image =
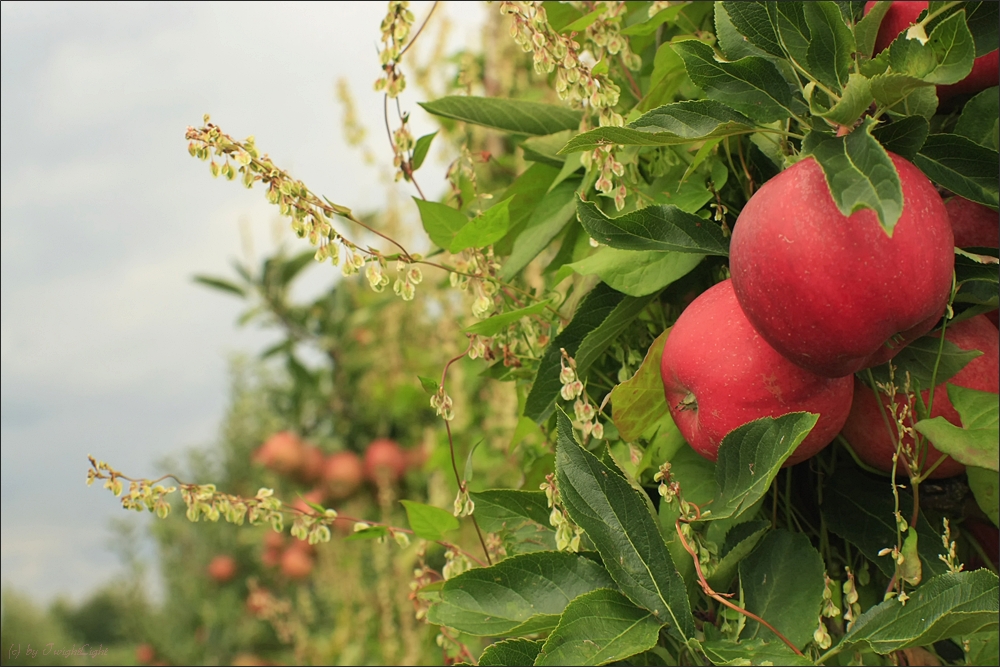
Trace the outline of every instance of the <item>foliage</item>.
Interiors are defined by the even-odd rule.
[[[920,648],[953,665],[989,649],[979,638],[997,631],[997,575],[970,526],[984,514],[996,521],[996,489],[980,473],[997,470],[996,397],[948,386],[963,425],[945,424],[920,403],[907,426],[971,467],[967,480],[982,508],[964,502],[969,488],[959,479],[937,485],[959,501],[933,503],[935,484],[917,464],[928,441],[920,436],[888,478],[863,470],[840,442],[795,467],[781,467],[818,421],[816,414],[796,413],[749,422],[725,436],[715,464],[693,457],[669,415],[657,375],[665,332],[692,298],[727,276],[728,239],[745,203],[764,182],[806,157],[818,161],[833,200],[844,215],[868,208],[891,235],[904,206],[901,182],[887,151],[909,157],[940,188],[997,209],[996,107],[985,97],[938,99],[935,86],[960,82],[997,36],[988,3],[936,3],[882,53],[872,52],[887,2],[864,15],[862,2],[501,3],[487,30],[513,35],[515,46],[498,44],[420,106],[442,123],[438,133],[413,141],[406,113],[386,114],[397,177],[413,185],[416,214],[431,245],[427,253],[408,249],[394,221],[400,210],[365,216],[316,194],[247,140],[236,140],[210,121],[186,131],[191,155],[209,161],[212,173],[260,189],[315,251],[269,257],[257,272],[239,265],[240,281],[202,276],[201,283],[250,301],[247,316],[280,326],[284,339],[262,356],[284,361],[284,380],[248,394],[268,405],[234,420],[223,467],[191,469],[196,482],[178,482],[190,517],[285,528],[330,558],[306,584],[242,577],[219,594],[249,600],[266,586],[286,586],[287,597],[256,614],[270,625],[241,625],[238,612],[209,620],[179,606],[204,594],[204,582],[183,580],[183,558],[204,558],[203,535],[249,555],[251,529],[166,522],[159,529],[169,577],[168,626],[218,628],[220,645],[291,646],[298,662],[369,658],[326,642],[352,608],[378,630],[382,660],[414,658],[386,643],[396,626],[417,635],[401,601],[411,589],[389,570],[416,571],[410,597],[419,617],[437,626],[444,660],[497,664],[758,664],[898,664],[899,652]],[[375,437],[391,437],[413,450],[421,442],[429,462],[397,485],[375,478],[363,499],[287,506],[306,485],[248,465],[253,447],[281,427],[318,441],[324,452],[362,451]],[[949,380],[972,357],[930,338],[918,341],[894,364],[863,375],[892,394]],[[961,250],[944,325],[996,306],[996,258]],[[407,50],[420,33],[404,3],[392,2],[382,29],[385,101],[402,91]],[[169,490],[94,461],[89,481],[102,480],[133,509],[163,510]],[[312,257],[341,267],[345,279],[308,305],[293,304],[287,288]],[[428,200],[417,181],[432,141],[453,150],[446,196]],[[365,586],[375,587],[378,604],[358,602]],[[328,546],[338,526],[354,534]],[[318,351],[321,362],[306,363],[305,347]],[[371,291],[350,276],[363,272]]]

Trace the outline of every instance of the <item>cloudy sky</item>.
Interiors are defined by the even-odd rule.
[[[109,521],[124,513],[110,493],[84,485],[88,453],[138,474],[152,473],[162,456],[214,440],[227,400],[227,358],[232,352],[262,350],[266,335],[234,326],[240,302],[193,285],[193,273],[228,274],[230,260],[243,256],[239,227],[250,228],[258,253],[272,248],[274,214],[258,191],[210,178],[206,165],[188,157],[183,133],[207,112],[231,135],[256,135],[257,145],[320,193],[359,210],[376,206],[385,195],[377,167],[364,167],[342,138],[340,109],[333,90],[338,77],[349,79],[363,122],[373,131],[381,121],[381,98],[371,90],[378,73],[377,44],[385,3],[53,4],[4,2],[2,6],[2,140],[0,366],[2,459],[0,463],[0,551],[3,583],[45,602],[60,594],[78,600],[118,570]],[[437,11],[454,22],[453,46],[473,46],[488,7],[451,2]],[[403,98],[418,131],[432,126],[412,98]],[[382,137],[371,130],[372,145],[385,163],[392,158]],[[414,2],[411,7],[420,21],[432,3]],[[322,268],[314,268],[309,279],[323,282]]]

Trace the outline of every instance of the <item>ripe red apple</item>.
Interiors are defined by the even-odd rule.
[[[720,443],[729,432],[746,423],[762,417],[777,417],[790,412],[805,411],[820,414],[816,426],[787,461],[786,466],[805,460],[826,446],[838,433],[849,413],[852,388],[852,377],[833,379],[816,375],[790,362],[773,349],[755,330],[739,306],[730,279],[705,291],[684,310],[667,337],[661,363],[661,375],[670,412],[681,433],[696,451],[709,460],[716,460]]]
[[[962,526],[963,530],[971,534],[971,538],[977,542],[994,567],[1000,564],[1000,532],[997,527],[988,521],[971,517],[966,519]],[[971,560],[980,560],[979,555],[975,554]],[[976,569],[970,561],[969,570]],[[986,566],[982,563],[981,567]]]
[[[330,455],[325,461],[323,471],[323,479],[331,499],[340,500],[347,498],[354,494],[363,481],[365,472],[361,459],[358,455],[350,451],[342,451]]]
[[[385,479],[396,482],[404,473],[407,465],[406,455],[397,443],[388,439],[375,439],[368,447],[365,453],[364,460],[365,475],[370,481],[375,482]]]
[[[224,583],[229,581],[235,577],[237,570],[237,565],[235,560],[232,556],[226,555],[217,555],[212,559],[207,567],[207,572],[210,578],[219,583]]]
[[[894,426],[892,432],[886,427],[884,415],[894,425],[889,398],[881,393],[877,399],[871,387],[858,378],[855,383],[853,404],[850,415],[843,429],[843,434],[859,458],[872,467],[888,472],[892,470],[892,457],[896,450],[896,430]],[[946,383],[982,391],[1000,392],[1000,333],[982,314],[970,319],[951,324],[947,328],[945,338],[964,350],[981,350],[983,355],[974,359]],[[960,417],[948,398],[945,383],[935,389],[931,417],[942,416],[953,424],[961,426]],[[965,470],[965,466],[949,457],[931,474],[931,478],[944,478],[960,474]],[[921,469],[926,469],[943,455],[929,443],[926,457]],[[904,447],[914,448],[912,436],[904,435]],[[899,392],[894,400],[899,407],[906,402],[905,396]],[[923,390],[921,394],[925,406],[929,398],[929,390]],[[905,476],[905,470],[897,466],[899,476]]]
[[[297,435],[289,431],[283,431],[274,434],[264,442],[254,455],[254,460],[282,474],[292,474],[300,468],[303,458],[303,444]]]
[[[996,248],[1000,247],[1000,217],[998,213],[987,207],[958,196],[953,196],[945,204],[952,227],[956,247],[983,247]]]
[[[303,579],[309,576],[313,568],[313,559],[308,550],[299,546],[300,542],[295,542],[282,554],[281,561],[281,570],[284,575],[290,579],[296,580]]]
[[[734,291],[746,316],[765,340],[786,358],[812,372],[829,377],[843,377],[861,369],[886,362],[911,341],[928,332],[940,318],[950,294],[954,261],[953,236],[944,203],[931,183],[911,162],[889,153],[900,177],[905,204],[892,236],[886,235],[873,211],[866,209],[844,217],[834,202],[819,164],[810,156],[766,182],[749,200],[738,217],[731,240],[730,265]]]
[[[136,664],[151,664],[156,658],[155,650],[151,644],[147,643],[143,643],[136,646],[135,657]]]
[[[998,84],[998,64],[998,51],[994,50],[975,59],[970,74],[963,80],[953,84],[936,86],[938,98],[942,101],[959,94],[975,93]],[[875,43],[874,54],[878,54],[890,45],[900,33],[908,29],[910,25],[915,24],[921,12],[928,8],[928,1],[909,0],[893,2],[884,16],[879,28]],[[867,14],[875,4],[875,0],[870,0],[865,4],[864,13]]]
[[[307,485],[322,479],[325,461],[325,457],[322,451],[316,446],[309,444],[304,444],[302,448],[302,459],[298,471],[298,478]]]

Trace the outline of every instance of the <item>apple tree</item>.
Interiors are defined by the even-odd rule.
[[[414,139],[398,94],[407,86],[409,49],[425,30],[403,2],[391,2],[382,27],[380,92],[396,179],[413,188],[406,214],[420,221],[426,242],[405,242],[398,227],[351,210],[348,193],[315,193],[250,139],[237,139],[209,120],[186,131],[190,155],[208,162],[212,173],[261,193],[285,216],[309,253],[281,260],[240,284],[215,277],[203,281],[244,297],[256,280],[267,313],[289,336],[267,354],[286,358],[294,388],[285,407],[300,431],[325,430],[348,442],[385,435],[388,413],[420,396],[421,410],[401,409],[392,434],[412,445],[425,425],[436,434],[427,469],[445,473],[455,499],[402,498],[408,528],[389,520],[350,520],[352,537],[436,544],[447,553],[439,568],[423,563],[413,591],[419,617],[437,627],[445,660],[484,664],[720,664],[997,664],[998,413],[998,297],[998,4],[987,2],[822,2],[501,2],[491,6],[491,50],[464,63],[445,91],[419,104],[440,123],[440,131]],[[376,358],[383,331],[354,322],[343,300],[294,311],[268,301],[312,258],[344,273],[339,293],[356,295],[362,282],[401,313],[433,294],[460,310],[436,316],[433,341],[377,399],[378,408],[340,393],[366,373],[345,349],[363,328]],[[189,517],[265,524],[315,545],[334,539],[341,509],[319,500],[292,507],[267,488],[241,495],[212,485],[179,484]],[[90,475],[122,496],[124,506],[167,512],[169,492],[94,460]],[[431,150],[442,145],[454,156],[443,198],[426,198],[421,169]],[[482,422],[501,421],[506,454],[485,467],[475,455]],[[328,373],[310,371],[294,351],[306,339],[318,340],[329,358]],[[512,400],[491,406],[468,388],[473,372],[478,386],[502,386]]]

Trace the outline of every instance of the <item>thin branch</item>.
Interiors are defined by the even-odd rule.
[[[428,23],[439,3],[438,1],[435,1],[426,17],[421,25],[407,44],[402,49],[397,57],[398,61],[415,42]]]

